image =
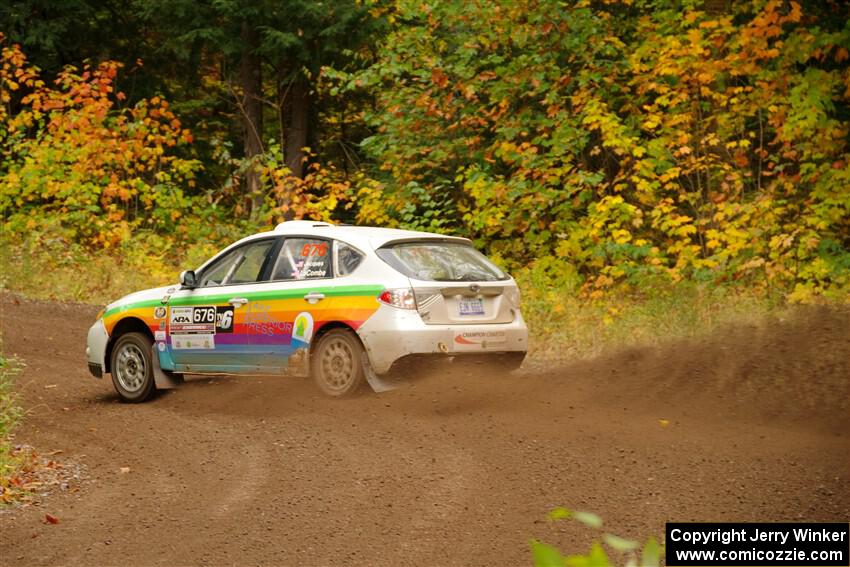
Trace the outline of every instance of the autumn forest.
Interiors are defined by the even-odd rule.
[[[24,256],[48,255],[57,263],[106,253],[116,261],[173,274],[173,265],[195,261],[237,237],[284,219],[307,218],[423,229],[465,235],[510,270],[532,270],[543,281],[568,284],[579,295],[598,298],[613,289],[634,290],[647,281],[693,281],[746,286],[802,302],[845,294],[850,282],[850,12],[844,2],[648,0],[482,2],[191,0],[28,2],[0,1],[0,214],[5,242]]]

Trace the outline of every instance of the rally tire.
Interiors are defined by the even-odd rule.
[[[153,341],[144,333],[132,332],[119,336],[112,351],[110,367],[113,385],[123,401],[131,403],[142,403],[151,397],[155,391],[155,384],[153,371],[152,350]]]
[[[311,372],[314,380],[323,393],[331,397],[345,397],[354,395],[360,390],[365,382],[365,374],[363,362],[366,355],[358,337],[351,331],[347,329],[332,329],[321,336],[313,352],[311,359]]]

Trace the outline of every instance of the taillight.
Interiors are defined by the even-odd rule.
[[[381,302],[394,307],[404,309],[416,309],[416,304],[415,297],[412,290],[409,288],[403,288],[401,289],[388,289],[384,291],[378,296],[378,300]]]

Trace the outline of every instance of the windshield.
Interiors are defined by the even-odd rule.
[[[396,270],[413,279],[433,281],[492,281],[509,279],[507,275],[471,246],[463,243],[422,241],[401,243],[387,246],[377,250],[378,256]]]

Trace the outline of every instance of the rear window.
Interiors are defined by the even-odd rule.
[[[452,242],[421,242],[407,242],[387,246],[377,250],[378,256],[395,269],[410,278],[431,281],[492,281],[508,279],[508,276],[473,247],[465,244]]]

